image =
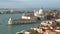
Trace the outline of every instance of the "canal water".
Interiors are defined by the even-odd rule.
[[[30,29],[30,28],[38,25],[39,23],[30,24],[26,24],[22,25],[24,24],[16,25],[8,25],[8,21],[10,17],[13,19],[17,18],[21,18],[22,14],[0,14],[0,34],[16,34],[14,33],[18,32],[22,30],[26,30]]]

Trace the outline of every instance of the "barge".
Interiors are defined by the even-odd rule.
[[[39,22],[43,19],[41,18],[44,18],[43,11],[41,8],[39,11],[34,11],[34,13],[32,14],[23,14],[21,18],[19,18],[12,20],[11,17],[8,21],[8,24],[26,24],[37,23],[41,23]]]

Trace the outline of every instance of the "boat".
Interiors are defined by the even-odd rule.
[[[21,18],[17,18],[13,20],[11,18],[8,20],[8,24],[27,24],[36,23],[40,23],[40,22],[43,18],[44,17],[43,12],[43,10],[41,8],[39,11],[35,11],[35,9],[33,14],[23,14]]]
[[[16,32],[16,34],[22,34],[26,31],[24,30],[23,30],[19,32]]]

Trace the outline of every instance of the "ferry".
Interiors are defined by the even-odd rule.
[[[8,24],[27,24],[36,23],[40,23],[40,21],[44,18],[43,11],[41,8],[39,11],[35,11],[35,9],[33,14],[23,14],[21,18],[18,18],[13,20],[10,18],[9,17]]]

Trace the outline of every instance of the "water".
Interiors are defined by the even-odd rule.
[[[18,25],[12,25],[10,26],[7,24],[10,17],[13,19],[18,18],[22,16],[22,14],[0,14],[0,34],[16,34],[14,33],[18,32],[22,30],[26,30],[30,29],[30,28],[38,25],[39,23],[32,24],[20,25],[22,24]]]

